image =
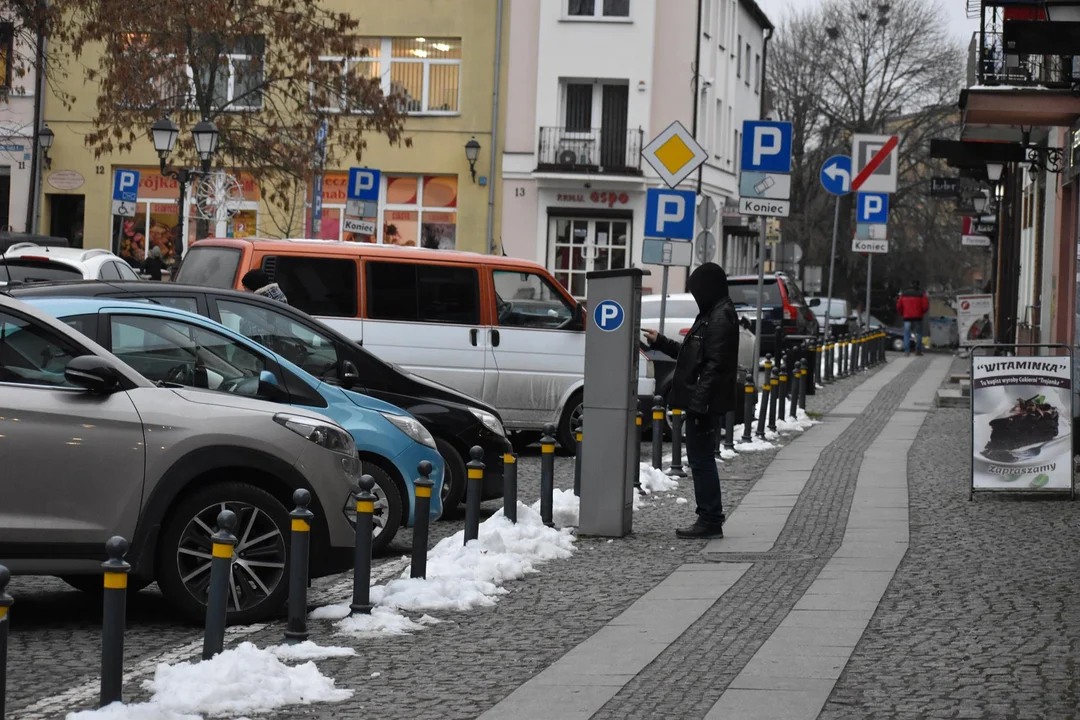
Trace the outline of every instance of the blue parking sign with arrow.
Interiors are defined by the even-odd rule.
[[[825,190],[831,194],[841,196],[851,193],[851,178],[852,162],[850,156],[833,156],[824,163],[820,172],[820,180]]]

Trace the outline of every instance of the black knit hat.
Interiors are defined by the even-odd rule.
[[[254,291],[272,283],[271,279],[265,271],[259,268],[250,271],[243,276],[242,281],[243,286],[249,290]]]

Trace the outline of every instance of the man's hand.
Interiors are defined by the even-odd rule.
[[[653,329],[642,329],[642,333],[646,338],[650,346],[654,344],[658,336],[658,332]]]

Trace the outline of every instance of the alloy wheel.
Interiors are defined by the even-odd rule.
[[[236,543],[230,568],[230,588],[228,606],[229,611],[239,611],[255,606],[268,598],[284,577],[287,556],[285,541],[282,530],[268,513],[249,503],[221,503],[208,506],[194,516],[188,523],[181,536],[176,559],[181,580],[192,596],[205,603],[207,598],[212,560],[212,537],[216,529],[216,518],[221,511],[228,509],[237,515]]]

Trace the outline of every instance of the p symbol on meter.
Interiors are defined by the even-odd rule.
[[[625,314],[621,305],[617,302],[613,300],[604,300],[597,304],[593,312],[593,318],[596,325],[601,331],[610,332],[620,329],[625,319]]]

